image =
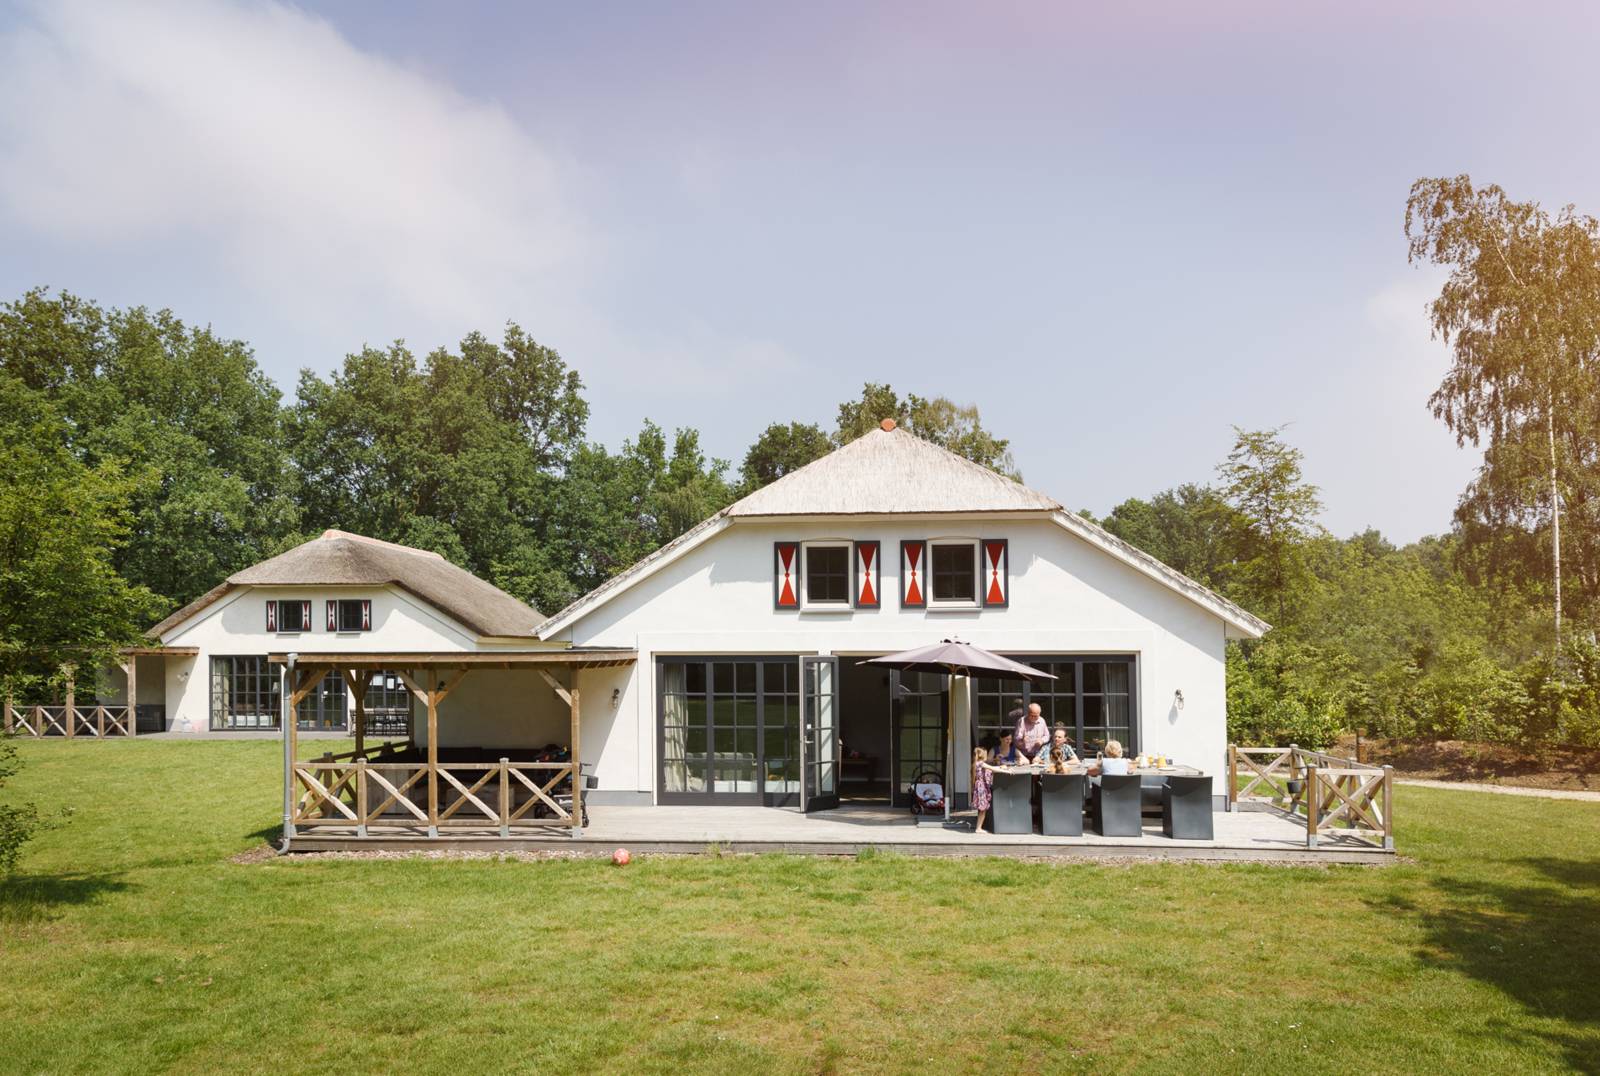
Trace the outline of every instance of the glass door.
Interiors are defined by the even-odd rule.
[[[892,704],[894,719],[894,767],[893,806],[910,806],[912,786],[920,780],[937,781],[950,793],[949,769],[946,763],[947,729],[948,677],[943,673],[896,672],[891,677]]]
[[[804,785],[802,793],[803,809],[808,812],[839,807],[838,779],[840,744],[838,729],[837,683],[838,675],[837,659],[832,657],[803,657],[801,661],[803,688],[802,744]]]

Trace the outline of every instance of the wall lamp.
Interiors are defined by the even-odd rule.
[[[611,697],[611,706],[613,710],[617,710],[620,706],[621,693],[619,688],[614,688]]]
[[[1175,691],[1174,696],[1174,705],[1176,709],[1180,711],[1184,709],[1185,701],[1184,696],[1181,689]]]

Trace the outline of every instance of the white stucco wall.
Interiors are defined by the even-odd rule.
[[[614,712],[597,713],[584,703],[583,759],[597,764],[604,789],[654,790],[656,756],[654,658],[674,654],[835,654],[856,657],[900,650],[954,636],[998,652],[1021,654],[1123,653],[1137,655],[1139,745],[1215,773],[1225,753],[1224,624],[1218,617],[1046,519],[908,519],[879,522],[746,523],[731,527],[576,622],[561,635],[575,646],[634,647],[639,655]],[[1009,539],[1011,602],[1005,609],[938,611],[900,609],[899,541],[948,537]],[[774,541],[879,540],[884,556],[881,609],[840,612],[777,611],[773,609]],[[965,696],[959,693],[954,715],[959,759],[969,757]],[[957,763],[957,790],[965,790],[967,766]],[[1181,712],[1174,707],[1174,692],[1181,690],[1186,702]]]
[[[163,645],[199,648],[197,658],[165,657],[164,686],[169,730],[206,734],[210,731],[209,670],[212,656],[261,655],[276,652],[451,652],[487,649],[468,630],[396,587],[301,588],[249,587],[232,593],[162,638]],[[342,598],[372,600],[372,630],[364,632],[332,632],[325,630],[325,600]],[[265,628],[265,602],[280,599],[300,599],[313,601],[313,630],[305,632],[268,632]],[[493,683],[479,689],[474,673],[463,682],[459,706],[466,708],[478,693],[496,690]],[[144,665],[139,668],[141,700],[155,693]],[[515,725],[507,734],[535,736],[534,732]]]

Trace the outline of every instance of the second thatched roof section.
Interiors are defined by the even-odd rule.
[[[396,586],[434,607],[481,636],[532,638],[543,617],[538,611],[435,553],[330,529],[317,538],[231,575],[225,582],[152,628],[151,635],[163,636],[236,588],[247,586]]]

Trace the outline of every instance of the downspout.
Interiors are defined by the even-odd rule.
[[[281,854],[287,853],[294,831],[292,806],[293,802],[293,742],[290,731],[291,712],[290,697],[298,654],[290,652],[287,656],[286,666],[280,673],[280,728],[283,744],[283,809]]]

